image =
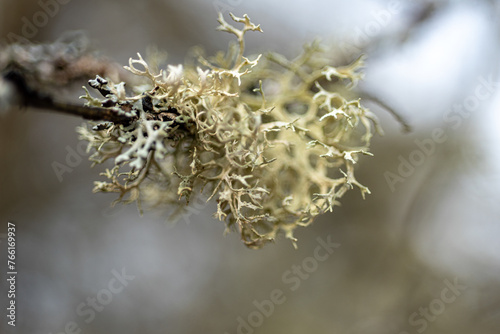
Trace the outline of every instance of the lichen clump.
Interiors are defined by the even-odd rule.
[[[354,165],[361,154],[367,154],[371,137],[378,128],[376,117],[357,100],[348,100],[339,93],[339,87],[354,86],[361,77],[362,57],[346,67],[328,67],[329,60],[317,42],[305,47],[303,53],[292,61],[276,54],[244,57],[244,35],[249,31],[263,32],[259,25],[254,25],[246,15],[241,18],[231,15],[232,20],[244,26],[239,30],[219,15],[219,30],[236,35],[237,43],[230,45],[229,50],[207,59],[199,53],[195,64],[168,66],[166,71],[154,72],[143,58],[131,59],[127,70],[145,79],[143,84],[133,87],[134,95],[128,96],[123,82],[116,84],[100,77],[90,81],[90,86],[98,90],[104,98],[93,98],[87,90],[87,105],[105,107],[130,117],[128,124],[101,123],[84,126],[77,130],[95,152],[90,159],[98,164],[113,158],[115,167],[103,173],[107,181],[95,183],[95,192],[117,192],[120,201],[172,208],[186,205],[195,196],[204,196],[217,202],[216,218],[226,223],[228,229],[236,228],[247,247],[258,248],[275,239],[280,230],[295,243],[293,232],[297,226],[307,226],[320,214],[331,211],[348,189],[358,186],[363,196],[370,191],[354,177]]]

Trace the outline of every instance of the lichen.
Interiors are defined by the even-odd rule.
[[[343,87],[352,87],[362,78],[363,56],[345,67],[334,67],[317,41],[304,47],[303,53],[291,61],[276,53],[245,57],[245,34],[250,31],[262,32],[260,26],[252,23],[246,14],[241,18],[231,14],[232,20],[244,26],[239,29],[230,24],[219,14],[219,30],[234,34],[238,43],[231,44],[228,51],[207,59],[199,50],[196,61],[177,66],[169,65],[166,70],[154,72],[140,54],[125,67],[130,72],[145,79],[143,84],[132,88],[136,95],[126,95],[125,85],[98,77],[89,84],[104,96],[96,99],[86,90],[87,105],[106,107],[131,116],[129,124],[98,123],[84,125],[78,129],[81,138],[89,142],[89,150],[95,151],[90,159],[97,164],[112,159],[114,167],[101,174],[108,180],[95,182],[94,192],[118,192],[118,202],[138,202],[140,206],[173,208],[186,205],[195,196],[205,196],[217,202],[216,218],[226,223],[227,230],[237,229],[247,247],[259,248],[276,237],[281,232],[295,244],[294,231],[298,226],[308,226],[319,215],[332,210],[347,190],[357,186],[363,196],[370,191],[355,178],[354,167],[361,154],[369,155],[369,144],[373,133],[379,130],[376,117],[357,100],[349,100],[340,93]]]

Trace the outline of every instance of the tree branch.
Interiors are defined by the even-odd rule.
[[[23,75],[19,71],[11,70],[2,74],[2,78],[12,85],[13,91],[9,93],[16,95],[13,99],[11,96],[8,100],[16,101],[17,104],[22,107],[29,107],[37,109],[58,112],[81,117],[88,120],[103,121],[109,121],[118,124],[129,124],[135,117],[119,114],[116,110],[98,107],[84,106],[77,105],[56,101],[50,95],[39,92],[29,87]],[[1,97],[4,99],[7,97]]]
[[[391,107],[377,97],[365,91],[361,91],[360,93],[360,97],[371,101],[377,104],[381,107],[385,109],[387,111],[395,118],[397,122],[401,124],[403,132],[406,133],[412,132],[412,128],[410,124],[405,120],[403,116],[402,116]]]

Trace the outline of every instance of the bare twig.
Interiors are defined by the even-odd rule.
[[[359,93],[361,97],[367,100],[369,100],[377,104],[381,107],[385,109],[387,111],[400,123],[403,128],[403,133],[408,133],[412,131],[412,128],[410,124],[397,112],[391,107],[384,102],[379,99],[379,98],[364,91],[363,91]]]

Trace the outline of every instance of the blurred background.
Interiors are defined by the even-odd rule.
[[[293,333],[500,333],[500,96],[499,92],[500,4],[496,1],[373,1],[325,1],[202,0],[168,1],[0,0],[0,39],[4,42],[15,34],[36,42],[53,41],[69,30],[84,30],[96,51],[123,64],[152,45],[168,52],[168,63],[180,64],[192,46],[203,45],[209,54],[226,47],[232,36],[215,31],[217,11],[248,14],[254,23],[260,23],[265,34],[248,34],[247,54],[276,50],[290,57],[299,53],[302,45],[319,36],[343,64],[365,52],[368,56],[365,81],[358,88],[373,98],[365,103],[379,116],[386,135],[374,138],[372,149],[375,157],[366,157],[358,164],[358,179],[373,192],[364,201],[357,190],[349,192],[332,214],[324,215],[310,227],[297,230],[298,251],[284,237],[258,251],[245,248],[235,233],[223,236],[224,224],[212,218],[213,206],[197,203],[192,212],[173,224],[157,213],[140,216],[135,206],[109,208],[115,195],[91,194],[101,168],[91,168],[86,156],[79,153],[70,170],[58,179],[53,162],[67,165],[68,152],[80,150],[75,129],[83,120],[63,115],[14,110],[0,119],[0,233],[5,233],[8,220],[17,225],[17,327],[9,327],[3,314],[0,333]],[[341,244],[322,261],[317,259],[318,239]],[[383,105],[393,108],[410,123],[414,130],[407,135]],[[5,237],[0,244],[2,278],[7,273]],[[69,100],[82,94],[82,89],[62,91]],[[6,308],[6,280],[2,279],[2,308]]]

